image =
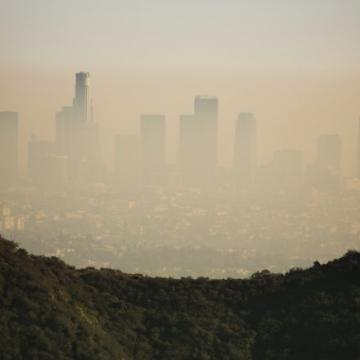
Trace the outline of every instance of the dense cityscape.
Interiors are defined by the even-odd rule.
[[[360,249],[360,152],[357,178],[344,177],[342,170],[342,142],[339,134],[319,134],[317,142],[317,156],[311,163],[304,163],[302,152],[296,149],[277,150],[269,164],[259,164],[257,153],[257,124],[255,113],[241,112],[238,117],[234,137],[233,167],[228,168],[218,165],[218,99],[213,96],[195,96],[193,114],[181,115],[179,121],[179,144],[176,164],[166,163],[166,116],[159,114],[145,114],[140,116],[140,134],[114,134],[114,165],[108,168],[102,157],[99,123],[94,119],[90,96],[90,73],[81,72],[76,74],[74,99],[72,105],[63,107],[55,116],[56,136],[54,140],[40,139],[34,134],[27,143],[27,176],[20,176],[18,154],[18,127],[22,117],[15,112],[0,112],[0,167],[1,171],[0,230],[5,237],[12,239],[33,253],[60,257],[68,263],[81,267],[114,267],[127,272],[166,276],[246,277],[263,267],[275,272],[310,265],[315,260],[327,260],[341,255],[349,249]],[[354,131],[359,131],[360,126],[354,121]]]

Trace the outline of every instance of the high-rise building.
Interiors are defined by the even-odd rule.
[[[357,163],[357,176],[360,180],[360,120],[359,118],[358,125],[358,142],[357,147],[358,145]]]
[[[43,168],[44,179],[46,179],[45,185],[51,188],[56,189],[60,188],[64,186],[68,183],[68,158],[65,156],[53,154],[49,154],[44,156],[42,160]]]
[[[0,182],[0,188],[3,189],[9,186],[13,185],[14,181],[16,181],[18,176],[18,113],[14,112],[0,112]]]
[[[179,137],[178,158],[177,160],[178,166],[181,176],[181,183],[186,186],[190,186],[196,184],[199,177],[201,169],[199,168],[199,164],[201,163],[198,150],[200,135],[200,123],[196,119],[195,115],[180,115]]]
[[[184,185],[205,188],[211,188],[216,182],[218,155],[218,100],[216,97],[202,96],[196,96],[194,103],[194,115],[182,115],[180,118],[180,130],[178,156],[178,165]]]
[[[49,181],[48,176],[48,172],[45,166],[45,158],[51,155],[56,154],[56,142],[50,141],[38,140],[34,134],[28,144],[28,175],[34,185],[41,186],[46,185]]]
[[[205,121],[211,122],[215,128],[217,128],[218,112],[218,98],[213,96],[203,95],[199,95],[195,97],[194,104],[194,114],[197,116],[202,117],[207,120]]]
[[[234,155],[234,166],[236,182],[238,184],[247,185],[251,185],[254,180],[257,162],[257,141],[256,143],[257,130],[256,119],[252,113],[240,113],[237,120],[235,136]]]
[[[99,128],[98,124],[93,121],[92,112],[90,108],[89,93],[89,73],[80,72],[76,74],[75,91],[75,96],[73,100],[73,105],[64,107],[61,111],[56,114],[56,141],[59,154],[67,156],[69,169],[69,181],[77,183],[97,181],[101,178],[100,172],[101,168],[100,157],[100,141]]]
[[[158,187],[164,185],[166,180],[166,131],[165,116],[161,115],[142,115],[140,120],[141,136],[141,156],[143,173],[142,174],[142,182],[144,187]]]
[[[213,178],[215,176],[218,160],[218,100],[216,97],[206,96],[195,96],[194,111],[195,117],[199,124],[199,138],[198,149],[203,167],[204,174],[209,180],[209,176]]]
[[[140,144],[138,136],[132,135],[117,135],[115,139],[115,187],[123,192],[130,193],[138,191],[140,184]]]
[[[341,141],[340,136],[335,134],[329,135],[322,135],[318,137],[317,150],[317,161],[319,166],[326,168],[335,173],[340,174],[341,170]]]
[[[87,72],[81,72],[76,74],[75,91],[75,96],[73,100],[73,107],[75,114],[76,120],[82,122],[86,122],[90,120],[91,113],[89,95],[90,74]]]
[[[56,113],[56,142],[59,152],[65,152],[69,154],[73,152],[72,148],[76,142],[73,138],[74,131],[72,131],[74,120],[74,112],[72,106],[64,106],[61,111]]]
[[[341,170],[341,140],[339,135],[334,134],[334,135],[320,135],[317,142],[317,157],[316,161],[308,166],[307,173],[307,184],[320,191],[329,192],[338,191],[341,187],[342,183]]]
[[[301,151],[296,150],[286,149],[286,150],[275,151],[272,166],[272,170],[273,174],[272,179],[273,183],[273,187],[279,190],[284,192],[288,192],[297,191],[303,184],[303,166],[302,155]]]

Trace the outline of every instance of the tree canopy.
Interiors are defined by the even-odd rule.
[[[59,259],[34,256],[19,248],[12,242],[0,238],[0,358],[5,360],[20,359],[98,359],[222,359],[247,360],[312,359],[322,360],[342,359],[360,359],[360,253],[352,251],[341,258],[322,265],[317,262],[309,270],[294,269],[285,274],[272,274],[267,271],[258,272],[246,280],[234,279],[220,280],[183,278],[179,280],[132,275],[109,269],[96,270],[92,268],[78,269],[68,266]]]

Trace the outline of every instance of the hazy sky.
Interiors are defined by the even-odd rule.
[[[0,30],[2,47],[2,60],[4,64],[85,67],[104,66],[192,66],[291,68],[313,67],[318,68],[357,68],[360,61],[360,48],[358,44],[360,37],[360,2],[356,0],[247,0],[184,0],[180,1],[164,0],[104,0],[1,0]]]
[[[234,121],[239,111],[253,111],[257,115],[261,142],[260,153],[264,160],[270,159],[272,151],[284,147],[302,148],[310,159],[313,153],[314,140],[319,133],[339,132],[343,137],[347,163],[346,167],[350,169],[354,159],[356,121],[360,111],[360,0],[185,0],[179,1],[161,0],[0,0],[0,110],[19,110],[21,118],[22,135],[25,139],[33,131],[44,137],[53,136],[54,112],[71,102],[74,82],[73,76],[75,71],[91,71],[95,116],[100,121],[107,146],[106,155],[111,153],[110,136],[115,132],[137,132],[139,114],[148,112],[165,113],[168,117],[169,143],[169,161],[175,158],[178,114],[191,112],[193,96],[201,93],[218,95],[220,99],[220,158],[225,164],[231,161]]]

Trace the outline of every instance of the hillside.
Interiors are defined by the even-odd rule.
[[[350,252],[341,258],[323,265],[316,262],[312,268],[305,270],[293,270],[284,275],[272,274],[266,271],[255,274],[248,280],[171,279],[143,277],[139,275],[130,275],[110,269],[97,270],[90,268],[78,270],[65,264],[58,259],[32,256],[9,241],[0,238],[0,359],[81,359],[85,360],[98,359],[208,359],[304,360],[360,359],[360,253]]]

